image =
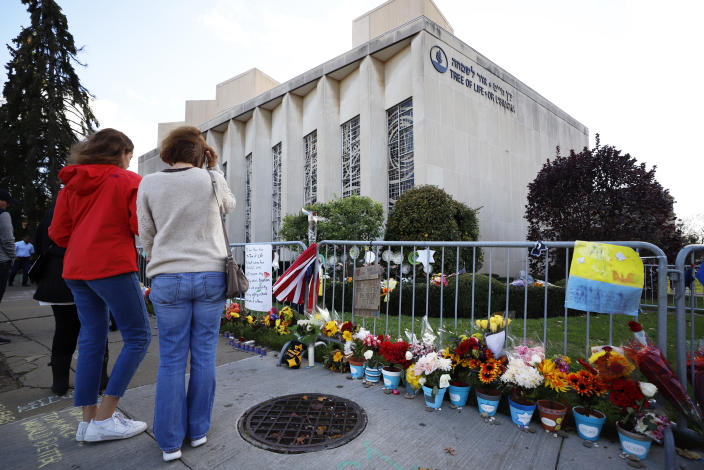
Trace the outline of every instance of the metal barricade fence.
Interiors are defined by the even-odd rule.
[[[437,311],[441,327],[449,319],[456,330],[460,322],[472,333],[476,319],[488,318],[493,312],[502,311],[506,317],[511,309],[523,322],[521,335],[524,340],[528,337],[529,299],[529,286],[527,281],[518,290],[510,285],[517,269],[529,274],[531,265],[529,251],[535,247],[535,242],[449,242],[353,241],[325,240],[317,244],[317,262],[323,264],[322,295],[316,301],[341,315],[343,320],[352,319],[355,286],[353,274],[357,267],[365,264],[379,264],[383,269],[382,279],[396,278],[398,285],[387,302],[381,302],[379,316],[369,319],[362,317],[362,323],[376,334],[378,326],[385,333],[402,337],[403,312],[410,313],[410,330],[419,337],[420,318]],[[657,260],[655,303],[652,308],[657,311],[657,343],[666,354],[667,348],[667,261],[665,253],[655,245],[644,242],[615,241],[610,243],[647,251],[651,260]],[[565,278],[569,270],[569,258],[575,242],[543,242],[546,249],[536,261],[542,265],[542,341],[548,340],[549,273],[551,261],[563,253]],[[431,290],[431,281],[439,276],[419,268],[416,252],[434,249],[433,273],[445,273]],[[568,311],[562,303],[559,319],[555,319],[554,325],[562,324],[562,354],[568,353]],[[585,314],[585,354],[590,352],[590,312]],[[501,272],[506,279],[505,292],[499,292],[495,286],[495,272]],[[608,341],[611,345],[613,337],[613,315],[608,315]],[[503,305],[492,304],[492,294],[500,299]],[[471,282],[460,282],[460,275],[471,277]],[[412,297],[408,300],[404,287],[410,286]],[[434,306],[430,305],[431,291],[437,302]],[[459,299],[469,311],[460,311]],[[522,290],[522,299],[515,300],[516,293]],[[450,267],[445,261],[449,258],[455,259]],[[416,287],[417,283],[423,291],[419,297]],[[536,302],[531,302],[531,310],[540,301],[539,297]],[[485,304],[486,310],[477,308],[477,304]],[[459,319],[469,317],[469,325]],[[536,297],[535,290],[531,288],[532,300]],[[452,275],[447,273],[461,273],[461,267],[467,273]],[[414,258],[405,263],[410,252]],[[551,314],[557,308],[553,302]],[[398,304],[391,310],[391,302]],[[535,318],[535,312],[530,312],[530,317]],[[452,297],[445,295],[446,288]]]
[[[245,250],[247,245],[256,245],[267,244],[271,245],[275,258],[272,262],[272,270],[279,275],[286,271],[306,247],[305,244],[299,241],[278,241],[276,242],[252,243],[230,243],[234,258],[244,271],[245,263]],[[139,281],[146,287],[151,287],[151,281],[146,274],[146,268],[147,264],[142,246],[137,246],[138,260],[137,259]]]
[[[701,314],[702,309],[698,307],[699,303],[697,291],[697,281],[690,278],[691,283],[688,290],[686,276],[686,265],[691,267],[701,265],[704,254],[704,245],[688,245],[677,254],[674,270],[671,271],[670,276],[673,286],[676,311],[676,358],[678,379],[685,387],[689,382],[690,396],[697,403],[697,397],[703,393],[698,386],[695,373],[695,357],[701,338],[697,338],[695,334],[695,325],[697,317]],[[690,317],[689,333],[687,329],[687,316],[688,312]],[[681,431],[686,425],[677,426]],[[683,415],[680,420],[686,424]],[[687,342],[689,342],[689,353],[687,349]],[[689,296],[686,295],[689,289]]]

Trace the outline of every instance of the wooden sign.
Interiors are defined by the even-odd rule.
[[[358,316],[369,317],[379,317],[380,293],[380,286],[381,266],[375,265],[362,267],[356,268],[354,274],[354,305],[353,314]]]

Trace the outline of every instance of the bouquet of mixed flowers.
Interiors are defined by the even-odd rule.
[[[306,319],[298,320],[296,326],[296,332],[299,338],[299,341],[307,345],[315,342],[325,325],[332,320],[331,316],[327,309],[318,307],[318,312],[314,314],[306,313]]]
[[[449,373],[452,368],[452,364],[451,359],[442,357],[436,352],[431,352],[426,355],[420,357],[413,367],[413,372],[416,376],[419,384],[432,389],[432,396],[434,397],[440,388],[445,388],[449,387],[451,377]]]
[[[475,322],[476,327],[483,333],[487,346],[496,357],[500,356],[503,349],[506,338],[506,329],[511,322],[511,319],[499,312],[500,313],[495,313],[487,319],[477,319]]]
[[[362,339],[362,354],[367,364],[367,367],[372,369],[377,368],[381,359],[379,351],[382,343],[390,340],[390,336],[380,335],[376,336],[370,333]]]
[[[686,416],[690,424],[700,435],[704,436],[704,421],[700,408],[692,401],[683,385],[676,377],[674,372],[658,347],[648,340],[640,324],[634,321],[629,321],[629,327],[634,334],[634,338],[628,342],[623,349],[625,353],[637,366],[642,374],[657,387],[658,391],[676,408]]]
[[[409,352],[409,344],[404,341],[391,342],[390,340],[384,340],[379,347],[379,352],[383,359],[384,365],[390,367],[398,367],[401,369],[405,369],[409,367],[413,358],[412,353]]]
[[[349,359],[353,359],[359,361],[363,361],[364,346],[363,341],[370,332],[364,328],[360,328],[355,334],[348,331],[343,332],[343,337],[345,338],[344,351],[345,356]]]
[[[570,388],[568,380],[569,372],[569,367],[571,363],[571,359],[567,356],[560,355],[553,358],[545,358],[537,365],[537,369],[543,377],[543,383],[538,392],[540,396],[548,399],[557,401],[559,395],[567,392]]]
[[[607,392],[606,384],[599,375],[597,370],[584,360],[578,359],[579,364],[584,368],[576,372],[569,373],[567,377],[570,389],[576,393],[578,402],[585,411],[586,416],[594,415],[593,410],[601,400],[602,395]]]
[[[323,366],[335,372],[345,373],[349,368],[349,364],[345,361],[345,357],[339,344],[332,342],[327,345],[327,348],[323,357]]]
[[[501,382],[511,387],[514,401],[522,403],[529,403],[533,401],[536,389],[543,384],[543,377],[535,366],[525,362],[519,358],[510,358],[505,371],[501,376]]]
[[[230,321],[234,321],[240,318],[240,307],[239,303],[232,302],[227,308],[225,312],[225,318]]]

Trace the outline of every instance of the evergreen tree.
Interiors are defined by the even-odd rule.
[[[6,102],[0,108],[0,186],[9,189],[15,199],[20,201],[19,207],[10,207],[16,231],[34,230],[43,213],[57,195],[59,188],[58,172],[65,165],[72,145],[82,136],[95,129],[98,123],[90,108],[90,92],[82,86],[73,66],[77,64],[83,66],[77,59],[78,52],[68,28],[66,17],[54,0],[21,0],[27,7],[31,20],[31,26],[23,29],[13,41],[14,46],[7,45],[11,58],[6,66],[8,77],[3,90]]]

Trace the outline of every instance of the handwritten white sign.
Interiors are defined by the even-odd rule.
[[[245,308],[255,311],[268,312],[272,307],[272,278],[271,274],[272,264],[272,246],[268,244],[247,245],[245,252],[245,273],[249,283],[249,288],[245,295]]]

